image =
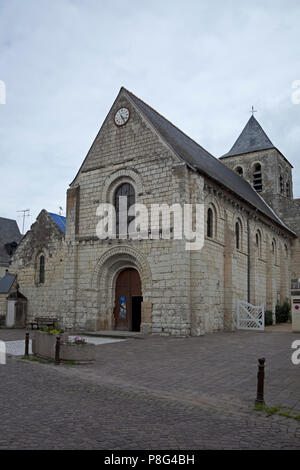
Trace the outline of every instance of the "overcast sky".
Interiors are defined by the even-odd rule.
[[[294,166],[294,197],[300,197],[300,104],[292,104],[292,82],[300,79],[300,0],[241,1],[184,0],[0,0],[0,79],[6,83],[6,105],[0,104],[0,216],[17,219],[21,228],[19,210],[30,208],[31,216],[26,223],[27,230],[42,208],[58,213],[60,205],[65,209],[66,190],[73,179],[121,86],[127,88],[160,112],[214,155],[218,157],[229,150],[249,118],[252,104],[257,110],[256,117],[272,141]]]

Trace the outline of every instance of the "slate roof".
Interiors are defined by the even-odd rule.
[[[1,279],[0,280],[0,294],[6,293],[10,293],[9,292],[16,278],[16,275],[12,274],[6,273],[4,277]]]
[[[255,151],[271,149],[275,148],[273,144],[268,137],[254,116],[252,115],[238,138],[229,152],[219,158],[224,158],[237,155],[253,152]]]
[[[162,138],[181,160],[185,162],[192,168],[207,176],[228,189],[255,208],[263,214],[290,232],[295,235],[293,231],[287,227],[264,200],[252,187],[249,183],[207,151],[160,114],[133,94],[124,88],[122,89],[150,123]],[[273,146],[261,128],[265,138],[261,135],[260,143]],[[257,129],[255,122],[260,126],[253,116],[249,121]]]
[[[0,263],[8,264],[10,260],[10,257],[5,247],[5,244],[14,242],[19,243],[22,237],[20,232],[16,221],[14,220],[0,217]]]
[[[53,213],[48,212],[48,213],[56,224],[65,235],[66,229],[66,217]]]

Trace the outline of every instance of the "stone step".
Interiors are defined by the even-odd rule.
[[[88,336],[101,337],[124,338],[144,339],[148,336],[140,332],[125,331],[117,330],[100,330],[98,331],[85,331],[84,330],[84,335]],[[82,336],[83,332],[80,333]]]

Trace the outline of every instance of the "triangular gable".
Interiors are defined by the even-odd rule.
[[[94,148],[100,137],[102,130],[107,122],[111,116],[111,113],[115,106],[118,101],[124,97],[131,103],[140,115],[141,117],[145,119],[148,124],[154,132],[161,140],[162,143],[173,153],[176,160],[183,161],[176,153],[173,148],[163,137],[152,124],[147,117],[131,98],[134,96],[127,90],[122,86],[109,111],[106,116],[91,146],[74,179],[70,184],[70,186],[73,186],[77,179],[80,173],[85,170],[90,157],[92,157],[92,153]]]

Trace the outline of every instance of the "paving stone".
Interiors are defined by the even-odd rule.
[[[296,336],[290,333],[259,333],[241,332],[233,334],[222,333],[196,338],[177,339],[151,336],[142,341],[133,339],[97,346],[97,360],[95,364],[84,367],[57,366],[28,361],[15,357],[8,357],[6,366],[0,366],[1,399],[2,407],[0,425],[0,448],[5,449],[244,449],[300,449],[300,423],[293,419],[254,411],[254,402],[256,391],[257,357],[266,356],[266,400],[269,406],[294,404],[293,412],[300,409],[299,367],[292,365],[290,360],[292,339]],[[0,339],[7,338],[7,332],[0,329]],[[10,334],[10,341],[15,338]]]

